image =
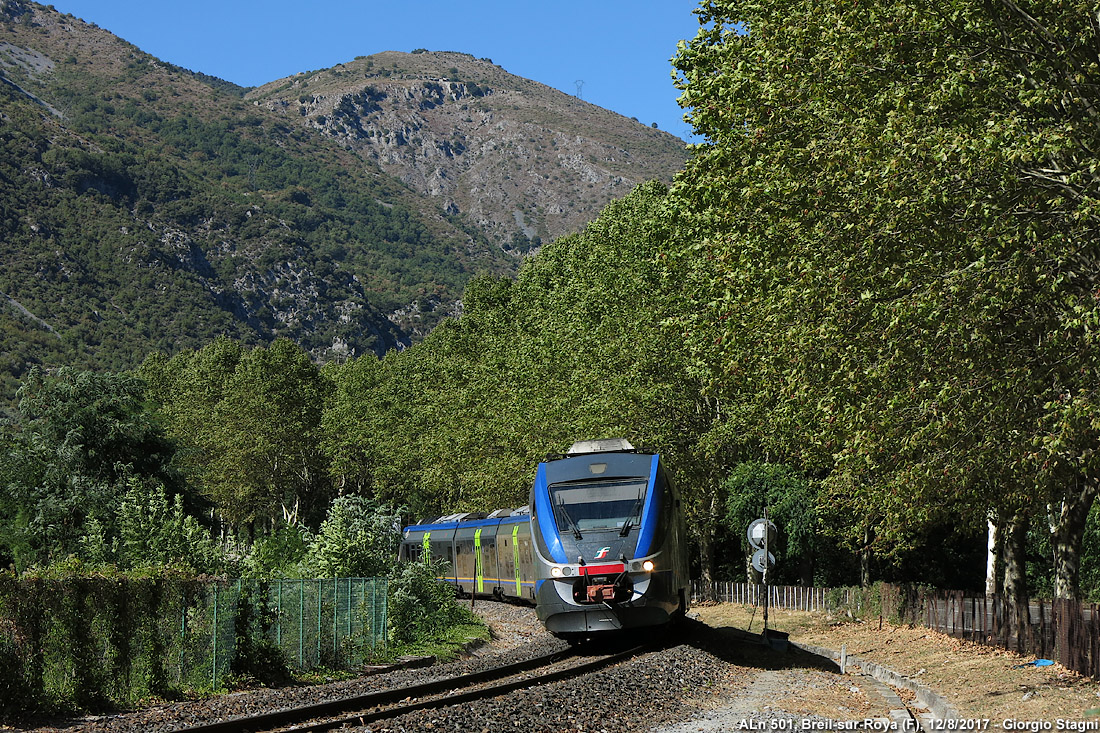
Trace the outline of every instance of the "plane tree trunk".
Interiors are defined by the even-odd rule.
[[[1057,505],[1051,507],[1051,536],[1054,564],[1054,597],[1061,599],[1079,600],[1080,591],[1079,579],[1082,543],[1088,515],[1096,498],[1099,484],[1096,480],[1079,485],[1080,489],[1064,499]]]
[[[715,601],[714,584],[714,569],[713,532],[705,529],[698,533],[697,539],[699,547],[700,557],[700,600],[707,602]]]
[[[874,528],[869,525],[864,528],[863,544],[859,554],[860,586],[865,588],[871,586],[871,573],[872,547],[874,540]]]
[[[985,593],[988,598],[997,596],[1002,588],[998,579],[1000,562],[1002,539],[1001,527],[997,516],[992,512],[987,520],[988,529],[987,534],[987,557],[986,570]]]
[[[1015,649],[1024,654],[1030,621],[1028,592],[1026,574],[1026,539],[1029,523],[1027,515],[1020,512],[1006,522],[1004,528],[1003,549],[1005,601],[1008,630],[1011,636],[1015,637]]]
[[[721,506],[720,493],[716,486],[711,486],[709,495],[703,497],[699,511],[695,518],[696,529],[693,533],[699,548],[700,576],[700,599],[704,601],[715,601],[714,582],[714,545],[718,523],[720,521],[719,510]]]

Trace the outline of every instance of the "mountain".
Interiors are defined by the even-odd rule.
[[[91,24],[25,0],[0,0],[0,395],[10,396],[17,378],[33,364],[119,369],[136,365],[150,352],[200,346],[221,333],[254,345],[289,336],[321,360],[408,345],[456,309],[464,284],[477,272],[513,272],[523,252],[547,238],[578,229],[606,203],[643,179],[669,178],[684,160],[684,145],[675,138],[507,73],[485,60],[452,53],[380,54],[251,89],[172,66]]]
[[[361,57],[328,70],[303,73],[250,90],[245,97],[308,129],[319,131],[373,162],[417,192],[438,201],[443,210],[457,214],[487,233],[491,241],[521,251],[538,242],[580,230],[611,200],[620,197],[639,183],[656,178],[667,180],[682,167],[686,156],[683,140],[540,84],[508,73],[491,61],[456,52],[390,52]]]

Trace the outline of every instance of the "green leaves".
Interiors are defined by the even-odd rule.
[[[665,209],[665,190],[658,184],[646,184],[612,205],[582,233],[549,243],[525,264],[515,281],[485,275],[470,282],[463,300],[464,315],[437,328],[422,343],[380,361],[367,357],[331,369],[335,397],[325,417],[326,447],[347,483],[365,488],[383,500],[400,500],[422,513],[517,506],[525,503],[535,464],[548,453],[560,450],[578,439],[624,435],[641,444],[688,454],[695,440],[687,425],[695,425],[698,390],[687,374],[679,338],[662,326],[668,315],[680,303],[661,278],[657,260],[660,244],[667,238],[670,212]]]
[[[22,422],[0,431],[4,455],[0,463],[0,484],[4,498],[0,503],[0,553],[20,569],[81,552],[81,543],[95,521],[110,527],[132,482],[146,482],[172,495],[183,493],[184,484],[174,465],[175,447],[143,405],[143,384],[131,375],[84,372],[63,368],[52,374],[33,369],[19,391]]]
[[[318,533],[310,542],[303,565],[305,574],[310,577],[373,577],[386,574],[393,566],[400,540],[400,514],[365,497],[346,495],[334,499]]]
[[[164,487],[153,482],[130,478],[125,493],[120,497],[114,514],[109,517],[93,517],[81,542],[82,555],[92,562],[112,564],[123,570],[140,569],[183,568],[192,573],[216,573],[227,565],[224,556],[207,529],[199,525],[196,519],[185,512],[182,497],[178,494],[170,498],[165,492]]]
[[[287,340],[278,340],[269,347],[246,351],[236,343],[221,338],[201,350],[181,353],[169,360],[150,358],[141,370],[149,380],[151,397],[160,404],[168,432],[182,445],[190,474],[204,495],[216,503],[223,518],[236,525],[280,520],[287,514],[299,519],[318,519],[328,504],[331,487],[327,472],[327,462],[321,450],[321,416],[330,386],[302,349]]]
[[[688,224],[667,255],[670,277],[699,290],[700,313],[675,315],[697,363],[708,367],[712,392],[729,406],[714,439],[739,444],[754,434],[774,454],[829,474],[825,488],[853,511],[881,525],[877,543],[899,549],[945,515],[928,507],[949,507],[977,526],[991,506],[1019,507],[1060,495],[1072,475],[1091,476],[1094,436],[1058,418],[1063,394],[1081,395],[1082,415],[1099,407],[1091,381],[1097,365],[1089,328],[1095,312],[1096,262],[1098,182],[1088,174],[1100,147],[1095,124],[1083,125],[1083,111],[1097,102],[1096,28],[1082,8],[1039,4],[1025,13],[1013,4],[882,2],[822,5],[796,1],[751,3],[710,1],[702,3],[703,30],[674,59],[682,97],[698,133],[707,136],[672,187],[672,199]]]
[[[818,498],[816,485],[789,466],[751,461],[737,464],[723,483],[722,489],[726,499],[726,522],[736,537],[743,535],[750,522],[763,516],[766,508],[770,519],[780,528],[778,543],[768,548],[777,557],[779,572],[789,582],[802,582],[808,585],[813,584],[813,569],[815,557],[823,549],[817,510]]]

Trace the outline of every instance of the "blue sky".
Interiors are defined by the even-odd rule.
[[[284,0],[54,0],[54,7],[104,28],[165,61],[250,87],[299,72],[330,67],[357,57],[387,50],[406,51],[417,49],[459,51],[490,59],[510,72],[576,95],[580,79],[582,99],[688,139],[692,132],[676,102],[669,61],[679,40],[693,38],[699,26],[693,11],[699,0],[560,0],[553,2],[522,0],[416,0],[409,2],[366,0],[325,0],[318,3]]]

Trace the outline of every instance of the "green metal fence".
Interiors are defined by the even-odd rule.
[[[215,689],[231,670],[238,655],[237,645],[242,639],[265,640],[279,650],[290,667],[299,670],[308,670],[320,667],[347,668],[361,665],[386,644],[387,610],[387,584],[385,578],[330,578],[326,579],[279,579],[267,581],[241,580],[214,582],[192,589],[192,596],[184,603],[180,618],[180,653],[175,678],[182,684],[199,688],[204,677]]]
[[[339,578],[331,579],[273,581],[268,590],[269,604],[275,611],[277,622],[274,632],[276,642],[292,665],[304,670],[320,666],[354,666],[363,663],[380,645],[384,647],[386,640],[387,608],[385,579]]]

